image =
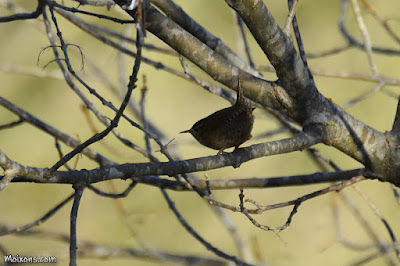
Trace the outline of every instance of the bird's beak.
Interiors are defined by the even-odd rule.
[[[191,129],[187,130],[179,132],[180,133],[190,133]]]

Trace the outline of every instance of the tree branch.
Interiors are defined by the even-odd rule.
[[[75,266],[77,265],[76,261],[77,257],[77,219],[80,202],[83,193],[84,187],[85,189],[84,184],[81,183],[74,186],[75,191],[74,198],[73,207],[72,205],[70,216],[70,261],[69,265],[71,266]]]
[[[8,110],[24,119],[24,121],[39,129],[60,140],[67,145],[72,148],[74,148],[80,144],[80,142],[68,135],[54,127],[48,124],[15,105],[4,98],[0,96],[0,105]],[[87,147],[81,152],[89,158],[99,163],[99,165],[108,165],[115,164],[113,161],[99,153]]]
[[[288,35],[283,32],[274,18],[265,5],[263,1],[253,0],[226,0],[229,6],[235,10],[240,15],[266,56],[274,67],[277,75],[281,83],[280,83],[293,99],[296,99],[297,104],[304,103],[312,96],[316,94],[316,89],[313,83],[306,67],[303,63]]]
[[[42,13],[43,10],[45,6],[45,0],[38,0],[38,4],[36,9],[34,12],[30,13],[21,13],[8,16],[4,17],[0,17],[0,23],[3,22],[7,22],[19,20],[34,19],[38,18]]]
[[[366,49],[366,44],[361,42],[352,36],[348,31],[346,27],[346,23],[345,23],[347,7],[348,0],[342,0],[342,4],[341,13],[339,19],[339,28],[343,36],[351,45],[361,49]],[[390,48],[378,47],[373,47],[375,46],[371,47],[372,51],[375,52],[391,55],[400,55],[400,50],[395,50]]]
[[[240,148],[231,153],[185,160],[183,161],[159,162],[124,164],[111,166],[107,166],[91,170],[84,169],[79,171],[58,171],[49,177],[48,169],[23,166],[24,171],[17,175],[40,183],[64,183],[73,184],[84,181],[88,184],[113,179],[124,179],[143,176],[154,175],[163,175],[174,176],[179,174],[210,170],[229,166],[238,167],[243,163],[257,158],[291,152],[305,149],[317,143],[322,139],[315,134],[309,134],[302,132],[295,136],[287,139],[252,145],[245,148]],[[0,161],[6,155],[0,151]]]
[[[75,194],[73,192],[73,194],[69,196],[64,200],[58,204],[40,218],[34,221],[23,226],[8,228],[3,227],[0,231],[0,236],[7,235],[7,234],[24,232],[25,231],[32,228],[32,227],[37,226],[43,223],[48,219],[53,216],[56,212],[73,198]]]
[[[243,265],[248,266],[253,265],[248,263],[247,263],[239,259],[235,256],[230,255],[218,249],[212,245],[208,242],[202,237],[192,228],[178,211],[176,208],[174,203],[169,196],[165,190],[166,189],[161,189],[161,191],[168,204],[169,207],[173,212],[183,227],[192,235],[203,245],[209,250],[215,254],[221,257],[231,261],[235,262],[236,265]]]
[[[233,65],[226,59],[195,37],[186,31],[169,18],[162,14],[150,4],[146,1],[143,2],[147,13],[147,20],[149,24],[148,30],[199,67],[215,80],[227,86],[232,89],[236,89],[239,76],[241,80],[245,96],[266,106],[274,106],[275,102],[270,96],[276,94],[273,90],[273,83],[256,77]],[[127,12],[132,16],[134,13],[128,10]]]
[[[223,42],[218,38],[212,34],[194,20],[179,6],[171,0],[150,0],[150,2],[155,4],[159,8],[170,18],[180,26],[188,32],[197,38],[213,50],[231,62],[236,66],[248,72],[257,77],[261,77],[259,73],[255,69],[249,65],[241,58],[235,53]]]

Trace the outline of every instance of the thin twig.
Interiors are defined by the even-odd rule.
[[[332,208],[334,224],[335,225],[336,239],[338,242],[347,248],[357,251],[362,251],[374,248],[375,246],[369,243],[358,243],[352,242],[346,239],[345,235],[342,231],[342,229],[339,217],[339,209],[338,207],[339,193],[333,193],[332,196]]]
[[[142,41],[139,40],[142,38],[138,32],[137,55],[133,69],[130,79],[125,97],[118,111],[108,127],[101,132],[94,135],[83,143],[79,145],[72,151],[66,155],[60,160],[50,168],[49,172],[54,173],[57,169],[76,155],[83,151],[83,149],[107,136],[111,131],[114,128],[118,126],[118,123],[128,103],[132,92],[135,87],[136,77],[139,70],[141,59],[141,47]],[[52,17],[53,22],[57,30],[57,35],[61,43],[61,47],[65,55],[67,58],[67,54],[64,42],[60,31],[58,27],[57,21],[54,15],[53,9],[50,6],[50,10]],[[74,73],[71,68],[70,64],[67,61],[68,69]],[[83,85],[84,83],[80,80]],[[76,77],[78,76],[74,75]]]
[[[39,225],[43,223],[50,218],[62,207],[67,203],[73,198],[75,194],[73,193],[54,207],[48,211],[48,212],[38,219],[34,221],[23,226],[18,227],[10,228],[5,231],[0,231],[0,236],[7,235],[7,234],[23,232],[35,226]]]
[[[386,244],[381,238],[380,235],[370,223],[369,221],[361,211],[359,208],[353,201],[346,193],[340,193],[339,195],[340,197],[346,204],[350,209],[352,214],[358,219],[365,231],[372,240],[374,245],[379,251],[380,255],[385,255],[385,257],[390,265],[396,265],[395,261],[391,258],[389,253],[390,249]]]
[[[41,15],[46,3],[46,1],[44,0],[38,0],[38,4],[36,10],[31,13],[21,13],[8,16],[4,17],[0,17],[0,23],[3,22],[7,22],[19,20],[35,19],[39,17]]]
[[[73,148],[79,145],[80,143],[79,141],[61,131],[54,127],[48,124],[36,117],[32,115],[28,112],[20,108],[14,104],[0,96],[0,105],[2,106],[11,112],[23,118],[26,122],[44,132],[60,140],[68,146]],[[101,154],[95,151],[90,148],[86,148],[81,152],[92,160],[96,162],[101,165],[108,165],[115,164],[113,161]]]
[[[245,242],[243,238],[240,234],[238,229],[234,222],[225,210],[216,206],[212,205],[213,209],[220,219],[222,221],[232,237],[235,243],[240,255],[239,257],[244,260],[246,261],[250,261],[251,256],[250,251],[245,243]]]
[[[86,186],[95,193],[101,196],[112,198],[122,198],[128,196],[129,194],[135,186],[136,186],[137,182],[133,181],[131,183],[123,192],[119,193],[107,193],[91,185]]]
[[[0,126],[0,130],[11,128],[21,124],[24,122],[24,119],[20,117],[20,119],[16,121],[1,125]]]
[[[97,39],[108,45],[117,49],[121,52],[128,55],[132,57],[136,57],[136,53],[129,49],[124,47],[103,35],[102,35],[97,31],[93,28],[91,24],[89,24],[73,15],[63,10],[56,9],[56,11],[69,21],[77,26],[81,29]],[[161,69],[169,73],[182,78],[189,80],[184,74],[160,62],[155,61],[143,56],[142,57],[142,62],[152,66],[159,71]]]
[[[382,89],[385,85],[385,83],[383,82],[379,82],[373,89],[366,92],[360,95],[359,96],[349,100],[343,104],[341,106],[344,108],[348,107],[357,103],[365,99],[366,99]]]
[[[349,44],[353,46],[358,48],[365,49],[365,43],[360,42],[349,33],[346,27],[345,18],[346,20],[346,15],[348,0],[342,0],[341,15],[340,13],[339,20],[339,27],[342,34],[345,37]],[[378,53],[399,55],[400,54],[400,50],[397,50],[389,48],[378,47],[372,46],[371,48],[373,52],[378,52]]]
[[[376,206],[369,198],[361,189],[359,186],[355,185],[354,184],[353,188],[368,204],[378,218],[381,220],[389,234],[390,237],[393,244],[393,247],[396,252],[397,256],[397,257],[400,261],[400,246],[392,229],[387,220]]]
[[[379,74],[375,61],[373,54],[371,40],[367,29],[363,19],[361,15],[360,9],[358,4],[358,0],[352,0],[353,6],[353,8],[358,24],[360,30],[364,39],[365,49],[366,52],[368,57],[368,61],[371,69],[374,76],[378,76]]]
[[[335,55],[349,50],[351,47],[352,49],[352,45],[348,43],[346,43],[346,44],[335,47],[317,52],[307,52],[306,54],[308,59],[313,58],[320,58],[322,57]]]
[[[371,74],[355,72],[341,71],[335,71],[317,68],[312,68],[311,73],[316,76],[330,77],[334,78],[359,80],[371,82],[381,82],[381,81],[388,85],[392,85],[399,86],[400,84],[400,79],[391,78],[383,76],[375,76]],[[274,66],[266,65],[259,65],[258,68],[259,71],[264,71],[273,72],[276,70],[272,67]]]
[[[61,149],[61,147],[58,139],[56,137],[55,139],[55,146],[59,156],[59,159],[61,159],[64,155]],[[68,170],[72,170],[67,163],[63,166]],[[76,169],[75,166],[74,169]]]
[[[77,264],[76,259],[77,261],[77,219],[80,202],[83,192],[84,188],[85,188],[83,184],[78,184],[74,186],[75,191],[74,196],[74,200],[70,215],[70,261],[69,265],[72,266],[76,266]]]
[[[143,126],[145,130],[145,136],[146,150],[147,156],[150,156],[152,152],[151,150],[150,139],[149,134],[146,133],[148,128],[147,118],[145,112],[145,106],[146,102],[145,100],[147,93],[148,87],[147,89],[146,75],[143,75],[143,86],[141,90],[141,99],[139,103],[140,105],[140,113],[141,121],[143,121]]]
[[[252,58],[251,53],[250,47],[247,39],[243,21],[238,13],[234,11],[235,17],[236,15],[237,24],[239,28],[242,40],[244,45],[245,51],[249,64],[251,68],[256,69],[255,64]]]
[[[67,65],[69,70],[74,77],[94,95],[105,105],[117,113],[118,113],[118,109],[110,102],[106,100],[100,95],[77,75],[70,64],[68,60],[66,60]],[[83,94],[76,89],[72,82],[69,82],[70,78],[66,77],[66,81],[74,90],[85,103],[88,108],[91,109],[101,122],[109,127],[110,125],[109,121],[104,119],[104,118],[94,107],[91,103],[87,101]],[[126,120],[133,126],[148,134],[153,138],[163,151],[164,147],[162,140],[160,140],[156,135],[146,131],[144,128],[122,113],[122,117]],[[108,44],[119,47],[121,51],[137,58],[138,56],[137,54],[132,52],[131,50],[127,49],[108,39],[106,39]],[[124,144],[128,145],[132,144],[124,138],[122,138],[118,133],[114,133]],[[72,18],[69,15],[61,10],[57,11],[65,16]],[[140,55],[142,62],[149,62],[149,60],[141,56]],[[64,56],[68,59],[68,55],[67,51],[63,48]],[[94,33],[96,37],[98,36],[102,39],[102,37]],[[161,66],[157,63],[153,63],[157,66]],[[60,64],[60,69],[64,66]],[[61,43],[63,39],[61,37],[60,39]],[[65,71],[63,71],[63,72],[65,76]],[[81,24],[78,25],[82,26]]]
[[[79,237],[78,242],[79,247],[78,254],[80,258],[89,258],[106,261],[110,259],[139,259],[145,262],[151,261],[157,264],[166,263],[188,265],[199,265],[222,266],[226,266],[226,261],[216,259],[208,258],[204,256],[192,254],[182,255],[167,251],[152,248],[151,250],[107,245],[102,245],[92,241],[84,240]],[[69,243],[70,238],[68,234],[45,230],[33,230],[31,229],[14,235],[17,237],[24,237],[24,241],[28,237],[35,237],[39,239],[47,239],[53,241],[59,241],[63,243]],[[8,228],[8,226],[4,224],[0,224],[0,228]],[[6,252],[3,254],[11,254],[11,252]]]
[[[365,178],[361,176],[359,176],[351,179],[351,180],[340,183],[321,190],[316,191],[312,193],[305,195],[294,200],[289,201],[266,206],[262,206],[258,204],[254,201],[250,199],[246,199],[246,202],[250,202],[254,204],[258,208],[251,212],[258,214],[262,213],[265,211],[273,209],[280,208],[287,206],[293,205],[292,210],[289,215],[286,222],[280,226],[267,226],[259,224],[249,213],[247,209],[243,207],[239,207],[243,210],[240,211],[246,215],[246,216],[255,226],[267,231],[280,231],[285,229],[290,225],[295,214],[296,214],[299,207],[303,202],[308,200],[325,194],[330,192],[337,191],[341,190],[347,186],[351,185]]]
[[[362,0],[362,2],[365,6],[370,14],[372,14],[377,21],[383,26],[391,38],[392,37],[399,45],[400,43],[400,38],[390,26],[387,21],[387,20],[382,17],[374,8],[373,6],[369,4],[367,0]]]
[[[298,1],[299,0],[295,0],[293,1],[292,2],[292,6],[290,7],[290,11],[284,26],[283,31],[285,34],[289,35],[290,29],[290,25],[291,25],[293,20],[295,16],[296,9]]]
[[[78,9],[65,6],[58,3],[54,1],[48,0],[46,0],[47,4],[51,7],[50,8],[56,7],[74,13],[78,13],[91,16],[96,17],[100,19],[104,19],[112,21],[118,23],[122,24],[135,23],[135,21],[131,19],[129,20],[123,20],[105,15],[90,12]]]
[[[177,218],[183,227],[202,244],[209,250],[218,256],[219,256],[228,260],[232,261],[238,265],[244,265],[248,266],[253,264],[249,264],[241,260],[235,256],[230,255],[218,249],[212,245],[208,242],[195,231],[187,222],[175,207],[175,204],[171,199],[167,193],[165,189],[161,188],[161,191],[164,197],[167,202],[169,207]]]
[[[398,205],[400,206],[400,195],[398,191],[398,188],[394,185],[393,184],[391,185],[393,192],[393,193]]]

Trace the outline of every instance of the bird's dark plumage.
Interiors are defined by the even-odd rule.
[[[218,154],[223,152],[223,150],[232,147],[238,148],[243,143],[251,138],[251,132],[254,121],[254,117],[252,113],[254,109],[244,98],[242,94],[242,90],[240,82],[239,83],[236,103],[232,106],[218,111],[196,122],[191,129],[179,133],[191,133],[196,140],[203,145],[216,150],[219,150]]]

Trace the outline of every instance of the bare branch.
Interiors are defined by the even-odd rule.
[[[345,108],[349,106],[353,105],[369,97],[375,93],[381,90],[385,85],[385,83],[383,82],[379,82],[372,90],[368,91],[357,97],[349,100],[346,103],[342,104],[342,107]]]
[[[48,0],[46,0],[48,5],[52,7],[56,7],[74,13],[78,13],[82,14],[96,17],[100,19],[105,19],[118,23],[124,24],[131,23],[135,23],[135,21],[133,20],[123,20],[116,18],[100,14],[81,10],[75,8],[71,8],[60,4],[54,1]]]
[[[263,1],[251,0],[241,1],[243,0],[226,0],[230,7],[238,12],[250,30],[260,47],[268,58],[271,63],[275,68],[277,76],[285,89],[294,99],[298,100],[302,98],[307,98],[316,93],[316,89],[313,84],[306,67],[297,53],[289,37],[282,31]]]
[[[75,194],[73,193],[54,207],[44,215],[40,218],[34,221],[23,226],[16,227],[12,228],[3,228],[0,232],[0,236],[7,235],[7,234],[24,232],[25,231],[32,228],[32,227],[37,226],[43,223],[48,219],[50,218],[61,208],[73,198]]]
[[[46,1],[44,0],[38,0],[38,4],[36,9],[34,12],[30,13],[24,13],[16,14],[9,16],[4,17],[0,17],[0,23],[3,22],[7,22],[19,20],[34,19],[38,18],[41,15],[46,3]]]
[[[246,55],[250,66],[255,69],[255,64],[253,60],[251,55],[251,51],[249,45],[246,35],[245,29],[244,26],[243,21],[239,15],[235,12],[234,13],[234,14],[236,18],[238,27],[240,31],[241,38],[243,41],[244,46]]]
[[[150,2],[154,3],[158,7],[170,18],[180,26],[216,52],[221,55],[236,66],[250,73],[255,76],[260,77],[260,75],[254,68],[251,64],[249,65],[241,58],[235,53],[223,42],[218,38],[213,35],[194,20],[176,4],[170,0],[151,0]]]
[[[128,196],[129,194],[136,185],[138,183],[133,181],[132,182],[123,192],[117,194],[111,193],[107,193],[102,191],[91,185],[88,185],[88,189],[92,190],[92,191],[101,196],[113,198],[122,198]]]
[[[372,82],[383,82],[387,85],[391,85],[400,86],[400,79],[392,78],[385,76],[380,76],[382,75],[376,76],[371,74],[355,72],[343,71],[337,71],[319,68],[311,68],[311,73],[316,76],[329,77],[343,79],[348,79],[365,81]],[[260,71],[275,72],[273,66],[265,65],[260,65],[256,68]]]
[[[347,29],[345,23],[347,7],[348,0],[342,0],[342,3],[341,14],[339,18],[339,27],[341,32],[346,39],[351,45],[356,47],[358,48],[365,49],[366,44],[359,41],[350,34]],[[374,47],[371,47],[372,51],[380,53],[398,55],[400,54],[400,50],[396,50],[388,48],[378,47],[372,46]]]
[[[132,75],[131,75],[126,94],[124,99],[118,111],[108,127],[100,133],[95,134],[95,135],[83,143],[77,146],[75,149],[65,156],[50,168],[51,173],[55,171],[60,167],[67,162],[77,154],[83,151],[83,149],[107,136],[112,130],[114,128],[118,126],[118,123],[129,101],[132,91],[136,87],[135,83],[137,79],[137,75],[140,67],[141,57],[141,51],[142,39],[143,37],[138,29],[137,55],[133,69]],[[56,19],[53,12],[52,8],[49,9],[52,15],[52,19],[57,29],[57,35],[59,38],[61,43],[61,47],[66,57],[67,55],[65,45],[63,40],[62,35],[58,28]],[[68,69],[73,73],[70,65],[68,63]]]
[[[173,212],[178,219],[182,226],[192,235],[202,244],[209,250],[213,252],[215,254],[221,257],[234,262],[238,265],[244,265],[248,266],[253,264],[251,264],[247,263],[239,259],[235,256],[230,255],[216,248],[208,242],[202,237],[192,228],[178,211],[176,208],[174,203],[169,196],[165,190],[166,189],[161,189],[161,191],[168,204],[169,207]]]
[[[390,26],[388,23],[388,21],[381,16],[374,7],[367,2],[367,0],[362,0],[362,2],[369,12],[371,14],[379,21],[391,37],[399,44],[400,44],[400,38]]]
[[[77,257],[77,221],[78,211],[80,203],[81,198],[85,187],[81,184],[77,185],[74,186],[75,191],[74,196],[74,200],[73,205],[71,209],[70,220],[70,261],[69,265],[71,266],[75,266],[77,265],[76,261]]]
[[[373,74],[376,76],[380,75],[379,74],[374,58],[372,50],[372,46],[369,34],[365,24],[361,15],[360,9],[358,5],[358,1],[356,0],[352,0],[354,12],[356,16],[359,28],[363,36],[365,45],[365,50],[367,54],[368,58],[368,61]]]
[[[203,262],[204,265],[219,266],[225,266],[227,262],[198,255],[183,255],[155,249],[140,249],[128,247],[123,247],[107,245],[102,245],[92,241],[84,240],[80,238],[78,242],[79,247],[78,254],[81,258],[108,259],[117,258],[115,259],[128,258],[133,258],[163,263],[167,262],[172,263],[181,263],[185,265],[197,264],[202,265]],[[51,231],[41,230],[31,230],[33,229],[15,234],[18,237],[34,237],[42,239],[48,239],[54,241],[69,242],[69,235],[62,233],[56,233]],[[7,231],[8,226],[4,224],[0,224],[0,230],[6,229]],[[3,254],[10,254],[10,252],[6,252]]]
[[[346,204],[350,209],[353,215],[358,219],[365,231],[372,240],[376,248],[380,251],[379,253],[380,255],[384,255],[387,260],[391,265],[395,265],[394,259],[390,257],[389,254],[390,249],[388,248],[387,244],[383,241],[381,236],[376,230],[369,222],[365,215],[364,214],[357,206],[351,198],[345,193],[339,193],[340,197]]]
[[[214,51],[192,35],[187,32],[174,22],[162,14],[148,3],[144,2],[147,13],[147,19],[150,24],[147,30],[151,32],[170,46],[179,53],[183,55],[206,72],[215,80],[233,89],[237,87],[239,76],[243,83],[244,96],[261,101],[269,102],[264,106],[273,106],[273,103],[267,97],[260,99],[259,94],[267,95],[273,88],[272,83],[258,78],[233,65],[223,57]],[[210,61],[206,62],[203,58],[209,58]],[[177,34],[169,34],[172,30]]]
[[[355,185],[354,184],[353,189],[358,192],[361,196],[368,204],[375,214],[382,222],[389,234],[393,244],[393,249],[396,251],[397,257],[400,261],[400,249],[399,251],[400,246],[392,229],[387,220],[376,206],[369,198],[361,189],[359,186]]]
[[[79,141],[66,134],[52,126],[46,123],[32,115],[28,112],[22,109],[0,96],[0,105],[17,115],[23,118],[26,122],[60,140],[67,145],[73,148],[79,145],[80,143]],[[110,165],[115,163],[113,161],[89,148],[86,148],[81,152],[89,158],[97,162],[101,165]]]
[[[13,122],[7,123],[9,124],[0,125],[0,130],[7,129],[5,128],[10,128],[14,127],[23,123],[25,121],[21,118],[18,120]]]
[[[39,182],[62,183],[68,183],[73,184],[85,180],[87,184],[113,179],[122,179],[151,175],[165,175],[174,176],[179,174],[210,170],[228,166],[238,167],[245,162],[265,156],[275,155],[305,149],[319,142],[319,137],[310,135],[305,133],[301,133],[291,138],[253,145],[244,148],[236,149],[233,153],[191,159],[183,161],[124,164],[112,166],[108,166],[92,170],[70,171],[66,172],[60,171],[56,172],[50,177],[47,169],[33,168],[26,167],[27,170],[17,175]]]

